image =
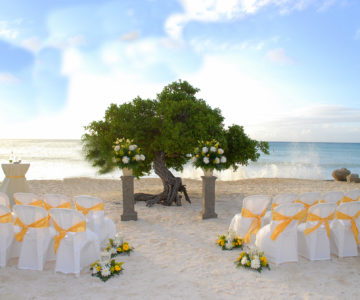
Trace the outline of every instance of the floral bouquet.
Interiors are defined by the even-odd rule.
[[[234,262],[238,265],[236,266],[254,270],[260,272],[265,268],[269,269],[270,271],[270,267],[266,258],[263,252],[261,252],[255,248],[250,248],[249,250],[241,252],[241,253],[236,262]]]
[[[208,141],[204,142],[199,140],[199,146],[194,149],[194,153],[190,156],[192,156],[193,165],[197,168],[202,168],[206,170],[209,169],[213,169],[220,170],[224,168],[224,164],[227,160],[224,155],[224,150],[219,147],[219,142],[213,139],[212,141]]]
[[[124,239],[117,234],[116,235],[114,239],[109,239],[109,241],[106,246],[105,250],[111,253],[111,258],[118,256],[116,255],[125,254],[130,255],[130,251],[131,252],[135,249],[129,245],[128,242],[122,240]]]
[[[115,262],[115,260],[109,260],[111,261],[103,262],[99,262],[97,261],[90,266],[90,270],[92,271],[92,276],[95,276],[99,278],[104,282],[106,281],[115,275],[119,275],[122,272],[123,268],[122,269],[123,262]]]
[[[235,235],[235,233],[229,231],[227,235],[220,235],[219,234],[217,243],[222,249],[223,250],[231,250],[237,248],[243,249],[243,241],[240,237]]]
[[[137,145],[133,144],[133,141],[128,139],[123,139],[125,138],[120,139],[118,138],[114,143],[113,147],[114,151],[114,162],[119,166],[117,167],[124,168],[133,169],[137,167],[141,162],[145,160],[145,155],[141,154],[141,150]]]

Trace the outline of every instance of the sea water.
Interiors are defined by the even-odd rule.
[[[331,174],[333,170],[344,167],[355,173],[360,174],[360,143],[320,143],[286,142],[270,142],[270,155],[262,155],[257,162],[249,162],[248,166],[240,166],[237,171],[228,170],[214,173],[221,180],[234,180],[250,178],[294,178],[327,180],[332,178]],[[100,175],[97,168],[91,167],[91,163],[85,160],[82,150],[81,140],[16,140],[0,139],[0,163],[8,163],[11,153],[23,162],[32,164],[26,176],[29,179],[60,179],[72,177],[113,178],[119,178],[122,174],[120,169],[108,174]],[[189,163],[184,168],[182,173],[174,171],[174,175],[188,178],[199,179],[203,174],[202,170],[196,169]],[[151,173],[149,177],[155,177],[155,173]]]

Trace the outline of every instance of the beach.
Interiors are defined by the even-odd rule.
[[[234,263],[241,250],[223,251],[216,245],[217,235],[226,233],[232,217],[241,210],[242,200],[245,196],[256,194],[268,194],[273,196],[279,193],[318,191],[323,192],[334,190],[346,191],[360,188],[359,184],[321,180],[285,179],[267,178],[232,181],[216,181],[216,209],[218,219],[201,220],[201,180],[184,179],[192,204],[187,203],[184,199],[181,207],[174,206],[166,207],[159,205],[149,208],[142,202],[136,204],[135,209],[138,214],[138,221],[120,222],[122,211],[122,189],[120,180],[81,178],[73,178],[61,180],[28,180],[31,191],[40,195],[47,193],[62,193],[72,197],[76,195],[86,194],[99,197],[105,201],[105,214],[116,223],[117,229],[135,249],[130,256],[118,256],[117,260],[124,262],[124,272],[119,276],[113,277],[105,283],[92,276],[88,269],[84,269],[79,277],[54,272],[54,262],[47,262],[43,272],[17,269],[16,259],[12,259],[7,267],[0,270],[0,299],[78,299],[83,296],[89,299],[232,299],[236,298],[253,299],[356,299],[360,290],[360,257],[340,259],[334,256],[328,261],[318,261],[312,262],[299,256],[299,263],[290,263],[278,265],[270,264],[271,270],[265,270],[261,273],[237,268]],[[159,193],[162,187],[160,179],[154,178],[135,180],[135,192]]]

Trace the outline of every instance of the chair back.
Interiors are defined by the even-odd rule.
[[[12,217],[10,209],[7,206],[0,204],[0,224],[12,223]]]
[[[310,213],[318,216],[322,218],[326,218],[328,217],[335,212],[336,207],[336,203],[320,203],[311,207],[308,212],[310,215]]]
[[[298,197],[298,195],[293,193],[286,193],[282,194],[279,194],[274,197],[272,203],[275,204],[280,205],[286,203],[291,203],[295,201]]]
[[[352,199],[352,201],[359,201],[360,199],[360,189],[355,189],[357,190],[352,190],[346,193],[345,192],[345,196]]]
[[[31,205],[14,205],[13,210],[18,218],[26,225],[29,225],[37,221],[46,217],[48,217],[48,215],[47,211],[43,208]]]
[[[42,201],[39,196],[33,193],[26,193],[21,192],[17,193],[14,193],[13,197],[16,204],[19,205],[31,205],[41,207],[43,206]]]
[[[104,214],[104,204],[102,200],[96,197],[87,195],[80,195],[74,197],[76,209],[80,211],[85,215],[88,217],[92,217],[92,215],[97,214]]]
[[[359,214],[355,220],[358,225],[360,225],[360,202],[358,201],[354,202],[343,203],[341,204],[337,207],[336,212],[340,212],[349,216],[357,216],[355,215]],[[341,219],[343,222],[349,224],[350,226],[350,221]],[[360,229],[360,226],[357,227]]]
[[[63,194],[44,194],[43,198],[44,204],[45,209],[50,210],[48,209],[55,208],[67,208],[71,209],[71,201],[69,197]]]
[[[251,212],[258,215],[262,213],[269,205],[271,201],[271,197],[268,195],[250,195],[252,196],[248,196],[243,199],[243,208],[245,208]]]
[[[322,196],[322,200],[323,200],[328,203],[333,203],[340,204],[341,201],[344,195],[344,192],[340,191],[331,191],[324,193]]]
[[[282,203],[284,204],[280,204],[278,207],[274,208],[274,211],[282,215],[289,217],[296,215],[298,213],[303,210],[303,205],[295,203]]]
[[[85,220],[85,216],[80,212],[75,210],[63,208],[53,208],[49,210],[49,213],[51,217],[56,223],[58,225],[65,230],[66,230],[79,223]]]
[[[298,200],[307,204],[312,205],[314,202],[319,201],[320,201],[322,197],[321,196],[320,192],[307,192],[303,193],[298,196]]]
[[[4,205],[6,207],[10,207],[10,203],[9,198],[7,194],[3,192],[0,192],[0,205]]]

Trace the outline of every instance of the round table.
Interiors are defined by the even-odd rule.
[[[30,191],[26,181],[25,175],[29,168],[31,164],[21,164],[14,163],[10,164],[1,164],[2,168],[5,175],[5,179],[4,179],[0,188],[0,191],[5,193],[9,196],[10,203],[11,208],[15,203],[13,198],[13,194],[17,192],[28,192]]]

